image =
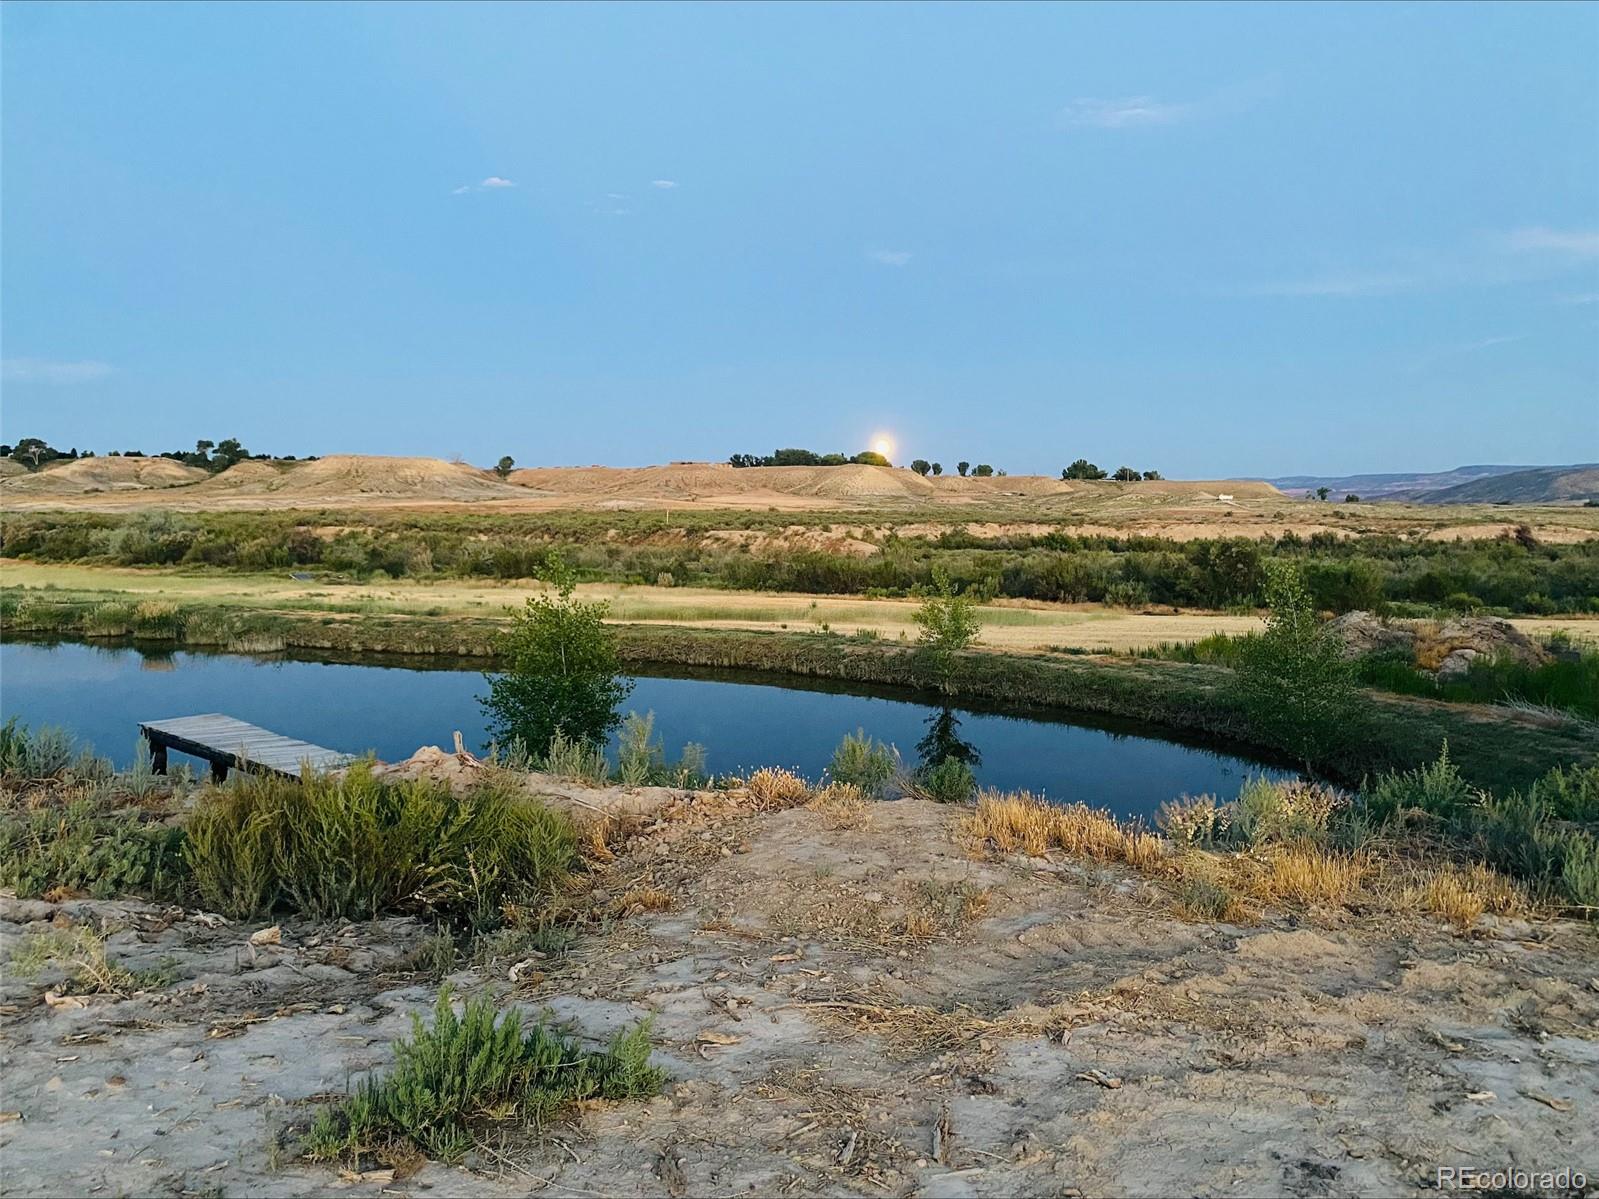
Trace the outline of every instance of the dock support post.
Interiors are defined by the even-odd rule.
[[[159,775],[166,775],[168,766],[167,753],[167,746],[163,743],[159,742],[145,730],[144,738],[149,749],[150,755],[152,772]]]
[[[226,780],[229,769],[228,765],[224,760],[218,759],[213,759],[210,766],[210,770],[213,781],[220,784]]]

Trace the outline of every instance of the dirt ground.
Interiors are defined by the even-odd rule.
[[[911,800],[880,804],[854,815],[803,808],[761,815],[703,793],[677,802],[677,817],[647,826],[574,898],[592,917],[569,954],[523,963],[513,984],[504,960],[452,975],[460,993],[490,992],[596,1040],[649,1015],[667,1089],[654,1101],[591,1107],[540,1131],[502,1125],[464,1165],[357,1174],[297,1158],[294,1140],[318,1103],[390,1060],[392,1043],[434,999],[434,981],[401,968],[426,931],[407,919],[345,925],[284,921],[279,944],[251,945],[257,929],[145,904],[3,900],[0,924],[8,955],[22,933],[72,920],[108,923],[112,954],[134,969],[167,965],[175,981],[146,995],[50,1007],[41,998],[49,980],[4,979],[0,1190],[7,1194],[413,1195],[1394,1195],[1432,1192],[1439,1166],[1599,1169],[1599,944],[1591,924],[1489,920],[1468,937],[1431,923],[1398,924],[1280,913],[1250,927],[1184,922],[1155,883],[1070,860],[988,859],[959,843],[959,810]],[[651,795],[563,791],[582,808],[622,801],[648,811]]]

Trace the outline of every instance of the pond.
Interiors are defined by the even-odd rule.
[[[689,740],[707,746],[709,769],[721,774],[768,765],[789,767],[810,778],[820,777],[841,737],[859,728],[896,747],[911,765],[931,752],[967,756],[981,784],[1006,790],[1027,789],[1061,802],[1082,801],[1126,817],[1152,818],[1162,801],[1184,794],[1212,793],[1231,798],[1251,773],[1283,774],[1261,763],[1143,726],[1035,711],[944,707],[917,693],[754,672],[694,671],[668,677],[641,675],[624,709],[655,714],[655,726],[671,757]],[[475,750],[488,739],[477,697],[487,690],[479,663],[429,658],[364,658],[357,662],[162,651],[119,645],[21,642],[0,644],[0,715],[34,727],[58,725],[123,766],[133,759],[139,721],[219,711],[285,735],[348,752],[375,751],[380,759],[399,760],[426,743],[448,747],[456,729]]]

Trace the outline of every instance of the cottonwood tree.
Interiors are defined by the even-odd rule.
[[[920,628],[919,644],[928,658],[939,686],[946,692],[951,690],[955,656],[970,645],[981,629],[974,595],[957,593],[949,576],[942,566],[934,566],[932,573],[932,586],[913,617]]]
[[[1062,470],[1061,475],[1062,480],[1096,480],[1106,478],[1106,472],[1084,458],[1079,458],[1070,465]]]
[[[1235,674],[1236,699],[1254,734],[1297,758],[1309,772],[1311,765],[1358,735],[1358,695],[1353,668],[1343,655],[1343,645],[1334,631],[1320,620],[1297,563],[1280,561],[1267,563],[1265,593],[1269,611],[1265,633],[1244,642]]]
[[[513,457],[509,455],[504,455],[498,461],[494,469],[496,474],[502,479],[506,479],[508,477],[515,465],[515,461]]]
[[[966,477],[970,468],[970,463],[965,461],[959,461],[956,465],[958,474],[962,477]]]
[[[931,463],[924,459],[918,458],[912,460],[909,465],[912,470],[921,476],[925,477],[930,473],[931,467]]]
[[[1140,473],[1132,468],[1127,466],[1121,466],[1113,474],[1113,479],[1124,482],[1139,481],[1140,477]]]
[[[972,469],[972,474],[977,477],[991,477],[994,473],[994,468],[988,464],[979,464]]]
[[[620,721],[618,706],[632,690],[632,681],[623,678],[613,632],[603,623],[609,607],[605,601],[581,601],[574,596],[575,574],[558,555],[550,558],[542,577],[554,589],[529,598],[523,610],[513,614],[511,627],[498,639],[497,654],[508,664],[504,674],[486,676],[490,695],[480,698],[495,739],[506,746],[518,741],[532,754],[543,754],[557,733],[570,740],[599,745]]]
[[[943,471],[943,468],[941,464],[937,462],[933,462],[931,465],[931,471],[932,475],[937,476],[941,475]]]

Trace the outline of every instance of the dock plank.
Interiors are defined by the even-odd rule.
[[[355,760],[355,756],[273,732],[219,712],[139,722],[139,730],[164,762],[164,751],[168,749],[206,759],[223,775],[230,768],[263,770],[296,777],[304,764],[321,770],[345,765]]]

